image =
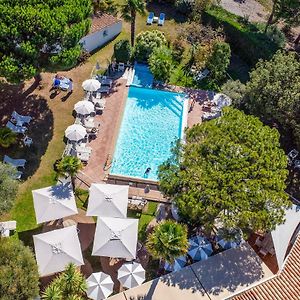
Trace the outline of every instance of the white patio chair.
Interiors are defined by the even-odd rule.
[[[20,122],[29,124],[32,119],[32,117],[30,116],[26,116],[18,114],[15,110],[12,114],[12,118],[15,120],[17,121],[15,122]]]
[[[24,159],[15,159],[8,157],[10,156],[5,155],[3,161],[3,162],[11,165],[17,168],[20,167],[24,168],[27,161]]]
[[[23,126],[17,126],[11,122],[9,120],[6,125],[6,127],[12,130],[13,132],[18,133],[24,134],[26,132],[27,128]]]
[[[27,136],[25,136],[23,140],[24,145],[28,147],[30,147],[33,143],[33,142],[32,138],[31,138]]]
[[[10,235],[10,231],[12,231],[16,230],[16,221],[8,221],[4,222],[0,222],[0,235],[3,237],[8,237]]]

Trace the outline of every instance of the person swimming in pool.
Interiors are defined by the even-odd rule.
[[[144,177],[148,177],[149,174],[151,170],[151,167],[148,167],[144,173]]]

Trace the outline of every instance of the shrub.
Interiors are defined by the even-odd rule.
[[[222,93],[226,94],[228,96],[232,99],[233,103],[232,103],[234,107],[239,108],[240,108],[244,95],[246,91],[246,86],[238,80],[228,80],[221,88]]]
[[[76,45],[75,47],[68,49],[63,50],[58,54],[51,57],[50,60],[53,65],[62,67],[63,68],[70,68],[77,64],[78,61],[80,57],[82,50],[80,45]]]
[[[137,36],[136,40],[135,53],[135,57],[138,61],[142,61],[146,62],[154,49],[167,45],[167,41],[164,35],[161,31],[155,30],[151,31],[146,31],[142,32]]]
[[[121,40],[115,44],[114,47],[114,55],[117,62],[126,62],[130,60],[131,56],[131,50],[132,52],[131,46],[129,40]]]
[[[169,79],[172,66],[172,53],[170,49],[165,46],[162,46],[162,47],[154,49],[154,50],[150,56],[148,61],[150,69],[153,74],[155,79],[158,80],[162,81],[166,81]]]
[[[172,55],[175,62],[180,63],[182,59],[185,49],[185,47],[184,42],[180,39],[178,38],[173,42],[172,47]]]
[[[39,289],[39,278],[37,266],[32,252],[29,247],[25,247],[22,242],[17,239],[3,238],[0,241],[0,299],[5,300],[17,300],[32,299],[38,295]]]
[[[175,6],[178,12],[185,15],[189,15],[193,10],[195,3],[195,1],[193,0],[176,0],[175,2]]]
[[[10,147],[12,144],[16,143],[17,139],[17,134],[10,129],[6,127],[2,127],[4,128],[0,128],[0,146],[6,148]]]

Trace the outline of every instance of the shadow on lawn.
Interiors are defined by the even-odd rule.
[[[1,126],[5,126],[11,115],[14,110],[20,114],[32,116],[32,120],[28,126],[28,130],[26,134],[33,139],[33,145],[30,147],[25,147],[22,140],[23,138],[22,134],[18,135],[18,140],[16,144],[6,149],[0,148],[0,159],[2,160],[4,155],[6,154],[13,158],[23,158],[27,160],[24,172],[24,179],[34,174],[39,166],[42,157],[45,153],[49,143],[53,135],[53,114],[49,107],[46,99],[36,94],[32,94],[39,84],[38,78],[27,90],[24,90],[24,84],[12,85],[5,83],[0,83],[0,122]]]

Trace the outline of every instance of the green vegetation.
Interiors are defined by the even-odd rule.
[[[32,252],[29,247],[25,247],[22,242],[16,239],[8,238],[0,238],[0,300],[17,300],[32,299],[38,295],[39,291],[39,279],[38,270],[33,253]]]
[[[16,174],[16,169],[13,167],[4,163],[0,162],[0,215],[9,211],[12,207],[15,202],[16,197],[18,188],[18,184],[17,180],[13,179]]]
[[[71,263],[66,266],[65,271],[55,278],[45,290],[42,295],[42,299],[47,300],[82,300],[86,299],[86,295],[87,285],[85,278],[78,269],[76,265]]]
[[[169,79],[172,66],[173,63],[172,58],[172,54],[171,50],[167,47],[163,46],[158,48],[154,49],[148,60],[149,66],[152,73],[155,79],[161,81],[166,81]]]
[[[61,64],[61,67],[70,67],[76,63],[81,51],[78,45],[79,40],[88,32],[90,26],[91,0],[85,0],[79,1],[75,0],[62,0],[58,2],[50,0],[37,0],[19,1],[3,0],[0,5],[0,22],[1,32],[0,51],[1,55],[0,70],[0,76],[4,77],[11,82],[17,82],[22,80],[31,78],[43,65],[47,65],[51,62],[57,64]],[[52,54],[55,50],[59,50],[59,54]]]
[[[10,129],[6,127],[2,127],[4,128],[0,128],[0,146],[6,148],[10,147],[11,145],[16,143],[17,141],[17,134]]]
[[[148,237],[146,246],[150,254],[155,258],[162,259],[166,261],[171,263],[178,257],[183,255],[187,253],[188,249],[188,245],[187,226],[176,222],[171,220],[166,220],[157,225],[153,230],[153,231]]]
[[[93,9],[95,13],[107,13],[116,16],[118,12],[118,8],[114,0],[93,0],[92,5],[93,5]]]
[[[217,219],[222,222],[225,228],[240,228],[245,232],[260,230],[273,230],[277,224],[283,223],[284,217],[284,208],[289,205],[289,199],[285,192],[285,182],[287,175],[287,159],[284,152],[280,147],[279,140],[279,134],[276,130],[263,125],[256,117],[246,115],[242,112],[232,108],[224,108],[222,117],[193,127],[186,132],[186,145],[178,144],[173,151],[173,156],[159,167],[159,175],[160,187],[166,196],[171,197],[178,207],[180,214],[187,223],[203,226],[210,233]]]
[[[125,0],[125,2],[121,7],[121,14],[124,20],[130,22],[131,26],[131,45],[133,48],[135,40],[136,23],[136,18],[137,14],[145,15],[145,4],[144,0]]]
[[[167,41],[165,36],[162,31],[155,30],[151,30],[153,31],[146,31],[142,32],[137,36],[136,41],[135,51],[134,56],[135,54],[135,59],[139,61],[147,61],[154,49],[167,45]]]
[[[130,45],[129,40],[119,40],[114,46],[114,56],[117,62],[126,62],[130,61],[131,57],[131,54],[132,50]]]
[[[245,61],[251,65],[254,65],[260,58],[269,60],[280,47],[275,41],[270,39],[267,35],[260,31],[256,25],[251,23],[245,22],[242,18],[228,12],[220,7],[212,6],[204,12],[203,19],[205,24],[209,24],[215,27],[223,27],[227,39],[233,51],[239,54]]]

